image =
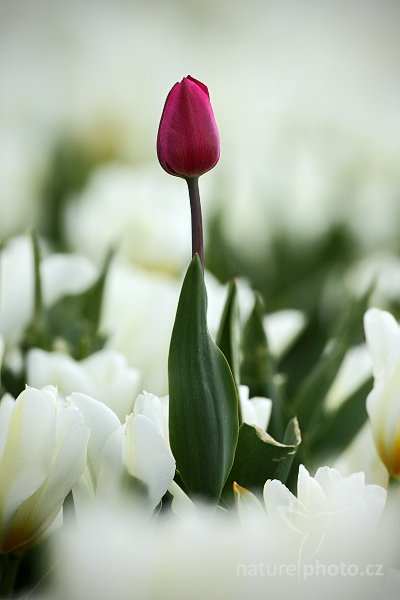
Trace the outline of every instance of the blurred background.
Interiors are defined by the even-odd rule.
[[[180,278],[189,260],[189,206],[183,181],[167,176],[158,165],[155,149],[157,129],[166,95],[174,83],[189,73],[208,85],[221,137],[221,161],[201,182],[206,225],[207,267],[222,283],[239,274],[263,294],[267,312],[293,306],[323,319],[345,303],[349,295],[361,292],[374,277],[377,283],[376,302],[397,306],[400,290],[400,118],[400,3],[395,0],[303,1],[250,0],[233,2],[227,0],[115,1],[0,0],[0,238],[4,240],[35,226],[53,249],[82,253],[99,265],[110,245],[117,245],[122,256],[140,269]]]

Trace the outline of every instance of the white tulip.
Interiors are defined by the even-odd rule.
[[[28,387],[15,400],[6,394],[0,402],[0,553],[24,549],[38,541],[46,532],[59,514],[65,498],[84,470],[89,430],[84,424],[81,412],[67,401],[63,402],[57,399],[56,389],[52,388],[36,389]]]
[[[181,197],[179,182],[166,187],[162,172],[158,166],[133,168],[116,163],[111,163],[96,169],[80,197],[71,202],[66,213],[67,236],[74,248],[97,262],[103,259],[110,247],[116,247],[121,255],[131,262],[145,269],[172,274],[180,273],[187,263],[190,250],[190,230],[187,225],[187,217]]]
[[[107,346],[125,354],[130,365],[139,369],[143,377],[143,386],[160,394],[167,394],[167,361],[169,344],[179,296],[179,281],[175,278],[164,274],[150,273],[135,267],[121,259],[115,259],[112,265],[107,279],[103,304],[101,324],[102,331],[108,336]]]
[[[239,396],[242,421],[250,425],[258,427],[264,431],[267,429],[270,417],[272,406],[272,402],[270,399],[262,397],[254,397],[249,399],[249,387],[241,384],[239,387]]]
[[[261,504],[255,507],[250,499],[248,509],[254,508],[255,517],[251,527],[243,526],[236,517],[234,511],[205,511],[192,509],[183,496],[185,505],[178,518],[167,513],[160,519],[150,521],[130,503],[118,508],[104,505],[93,507],[79,527],[67,527],[57,533],[54,557],[64,557],[55,568],[47,598],[62,598],[66,600],[100,600],[114,598],[120,600],[165,598],[169,600],[201,600],[208,598],[223,600],[234,600],[272,598],[288,599],[298,598],[335,600],[339,597],[371,599],[384,598],[384,577],[379,577],[397,556],[390,548],[398,549],[398,528],[393,528],[380,538],[375,533],[368,537],[367,545],[362,528],[353,537],[343,535],[331,559],[325,562],[320,554],[313,562],[301,563],[298,547],[288,544],[284,532],[289,527],[279,518],[271,525]],[[358,487],[344,483],[349,496],[346,505],[358,504]],[[369,577],[354,577],[355,566],[364,576],[366,565],[377,565]],[[345,576],[331,576],[331,571],[324,573],[331,566],[343,565]],[[346,550],[352,548],[351,558],[346,560]],[[398,516],[393,510],[393,525]],[[325,494],[334,495],[327,490],[324,483]]]
[[[371,309],[366,312],[364,319],[364,324],[367,342],[373,363],[374,385],[367,399],[367,409],[377,450],[390,475],[394,477],[400,477],[400,328],[393,316],[389,313],[378,309]]]
[[[68,355],[56,352],[48,352],[38,349],[31,349],[27,355],[27,380],[29,384],[39,388],[49,384],[57,387],[59,394],[65,397],[73,392],[77,392],[91,396],[102,402],[111,408],[119,418],[122,423],[128,414],[132,411],[135,398],[138,394],[140,382],[140,373],[128,365],[125,356],[110,349],[101,350],[80,361],[76,361]]]
[[[28,324],[33,310],[33,292],[34,280],[32,247],[28,236],[20,236],[9,240],[5,246],[0,252],[0,332],[6,341],[11,344],[18,340],[23,331]]]
[[[127,418],[122,448],[124,462],[130,474],[138,478],[146,484],[151,505],[155,507],[167,490],[175,474],[175,461],[169,446],[169,441],[165,430],[167,397],[162,399],[148,393],[144,393],[137,398],[133,413]]]
[[[91,432],[88,448],[88,464],[85,474],[73,491],[75,501],[78,507],[83,506],[96,495],[99,500],[123,501],[126,494],[126,483],[128,474],[141,481],[146,486],[147,498],[146,504],[152,510],[156,507],[172,482],[175,472],[175,462],[169,446],[167,427],[168,398],[160,398],[148,393],[142,393],[136,400],[133,412],[126,419],[125,425],[121,425],[116,416],[109,408],[91,397],[80,394],[71,394],[71,400],[82,412]]]
[[[365,485],[365,474],[361,472],[344,477],[335,469],[324,467],[318,469],[315,477],[311,477],[304,466],[300,465],[298,476],[296,497],[280,480],[268,480],[264,487],[265,512],[261,510],[261,503],[252,493],[236,484],[235,491],[240,516],[243,524],[253,530],[258,530],[262,523],[271,536],[283,540],[301,563],[305,559],[322,558],[338,552],[343,559],[347,548],[343,548],[343,539],[351,539],[362,545],[362,540],[376,532],[386,502],[386,490],[378,485]]]
[[[5,346],[3,337],[0,334],[0,371],[2,365],[4,354],[4,350]],[[1,384],[1,379],[0,382]]]
[[[292,345],[303,330],[306,324],[306,318],[302,312],[294,309],[287,309],[271,313],[264,317],[263,324],[267,335],[269,347],[271,354],[277,358],[281,358]]]
[[[99,473],[104,450],[105,446],[112,434],[121,428],[121,423],[113,411],[104,404],[87,395],[80,393],[73,393],[70,397],[71,403],[79,409],[83,415],[84,421],[90,432],[87,454],[87,461],[84,472],[73,488],[74,505],[78,519],[82,513],[96,496]],[[121,467],[116,460],[115,465],[120,472]]]

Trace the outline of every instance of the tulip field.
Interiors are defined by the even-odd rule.
[[[343,3],[250,0],[246,3],[121,0],[106,2],[1,0],[0,5],[0,600],[180,600],[333,599],[394,600],[400,596],[400,155],[399,6],[391,0]]]

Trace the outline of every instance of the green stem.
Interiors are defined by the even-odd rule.
[[[5,554],[0,556],[1,573],[0,578],[0,598],[10,598],[12,595],[14,589],[15,583],[19,568],[21,557],[11,554]]]
[[[31,238],[33,251],[34,271],[34,321],[35,323],[39,321],[42,315],[42,308],[43,304],[42,291],[41,277],[40,270],[40,262],[41,256],[38,237],[36,231],[31,231]]]
[[[204,253],[203,236],[202,215],[199,190],[198,181],[198,177],[187,178],[187,182],[190,200],[192,231],[192,257],[194,257],[196,253],[199,255],[201,262],[204,268]]]

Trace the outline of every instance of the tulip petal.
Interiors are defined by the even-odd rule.
[[[3,522],[2,528],[7,529],[13,514],[19,505],[32,495],[42,484],[45,480],[51,467],[56,440],[55,424],[57,403],[55,393],[49,390],[38,390],[28,387],[18,397],[13,407],[12,413],[7,415],[9,419],[7,433],[0,464],[1,481],[0,490],[0,517]],[[7,411],[9,411],[9,401],[7,401]]]
[[[155,508],[167,490],[175,474],[175,461],[163,436],[148,417],[138,414],[133,414],[127,419],[125,435],[123,441],[123,458],[129,473],[144,482],[148,489],[149,498],[151,507]]]
[[[214,167],[219,160],[220,146],[218,131],[206,86],[188,75],[181,82],[174,85],[167,97],[160,122],[157,140],[157,153],[161,166],[170,174],[186,178],[199,176]]]
[[[45,480],[32,496],[28,498],[19,506],[7,536],[5,550],[10,551],[27,545],[45,531],[58,515],[65,498],[82,473],[86,463],[86,451],[90,430],[84,426],[83,416],[77,408],[71,407],[60,409],[57,414],[56,431],[56,445],[52,457],[52,466]]]
[[[379,378],[385,375],[387,371],[400,357],[400,331],[398,323],[392,315],[388,312],[373,308],[367,311],[364,317],[364,325],[366,338],[373,364],[373,373],[375,378]]]
[[[121,427],[120,421],[113,411],[103,403],[83,394],[74,393],[68,398],[71,403],[79,408],[83,415],[85,423],[89,428],[91,433],[88,446],[88,465],[94,484],[97,480],[100,466],[102,453],[105,445],[110,435]]]

